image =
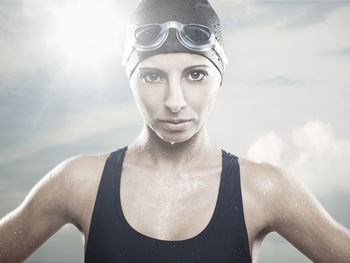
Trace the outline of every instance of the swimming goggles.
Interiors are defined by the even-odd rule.
[[[208,51],[212,49],[219,55],[226,65],[228,61],[223,48],[217,40],[211,30],[207,27],[203,25],[197,24],[183,24],[177,21],[168,21],[162,24],[149,24],[143,25],[135,29],[132,44],[133,48],[139,51],[148,51],[155,50],[159,48],[163,45],[167,38],[169,34],[169,29],[172,28],[176,29],[176,34],[177,38],[181,43],[185,47],[191,50],[196,51]]]

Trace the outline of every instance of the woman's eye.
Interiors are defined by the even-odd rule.
[[[153,73],[148,73],[143,75],[143,79],[147,82],[156,82],[160,81],[160,77],[158,73],[152,72]]]
[[[200,70],[194,70],[196,71],[191,71],[188,76],[190,80],[197,81],[203,80],[206,76],[206,73]]]

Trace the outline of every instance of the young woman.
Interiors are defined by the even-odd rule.
[[[94,156],[80,156],[64,161],[43,178],[30,192],[22,204],[0,221],[0,262],[20,262],[24,260],[65,224],[72,223],[79,229],[85,238],[85,262],[221,262],[257,262],[259,246],[264,238],[270,231],[277,231],[314,262],[350,262],[350,232],[331,218],[307,189],[294,179],[278,168],[268,164],[259,164],[236,156],[215,145],[209,137],[206,127],[207,116],[213,106],[224,76],[225,58],[219,18],[206,0],[145,0],[138,6],[131,20],[125,54],[125,68],[130,80],[130,86],[136,102],[144,118],[144,125],[138,137],[128,145],[111,153]]]

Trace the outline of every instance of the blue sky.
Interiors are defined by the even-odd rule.
[[[350,35],[348,29],[350,6],[349,1],[240,1],[218,0],[211,2],[223,22],[225,47],[229,60],[224,81],[209,120],[208,127],[210,135],[222,148],[240,156],[263,162],[267,161],[283,168],[305,183],[336,220],[350,228],[350,208],[346,201],[350,196],[350,80],[348,76],[350,65]],[[92,154],[111,151],[130,143],[138,133],[143,123],[128,87],[128,82],[120,63],[124,42],[124,31],[129,14],[136,5],[137,1],[76,1],[46,1],[22,0],[18,1],[0,1],[0,218],[20,204],[28,192],[41,177],[65,159],[78,154]],[[31,257],[27,262],[63,262],[82,262],[83,246],[80,235],[74,227],[67,225],[60,230]],[[272,234],[264,241],[259,262],[309,262],[303,255],[277,235]]]

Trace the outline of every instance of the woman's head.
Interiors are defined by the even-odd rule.
[[[127,37],[125,55],[125,67],[135,99],[148,127],[165,141],[182,142],[189,139],[202,128],[205,123],[207,115],[215,101],[217,91],[221,84],[224,70],[225,55],[222,46],[223,42],[220,22],[218,17],[208,2],[203,0],[143,0],[132,15]],[[176,122],[183,119],[190,121],[180,125],[174,125],[164,122],[165,120]]]
[[[125,69],[129,78],[130,78],[138,64],[145,59],[158,54],[186,52],[200,55],[205,57],[212,62],[223,76],[226,57],[223,48],[223,40],[220,20],[212,7],[207,0],[142,0],[132,15],[127,32],[124,55],[124,61]]]

